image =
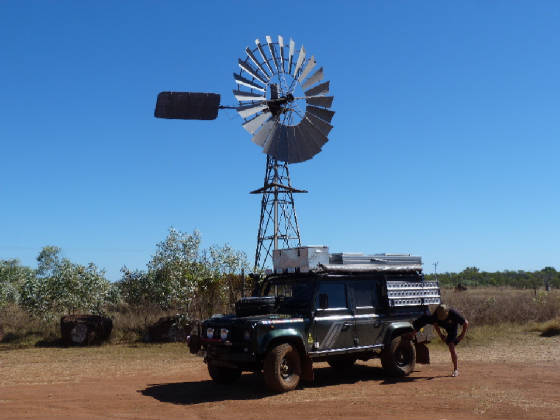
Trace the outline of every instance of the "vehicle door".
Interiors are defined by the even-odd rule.
[[[315,313],[313,325],[313,351],[325,351],[350,348],[354,346],[354,318],[349,305],[346,283],[343,281],[325,279],[318,282],[317,292],[315,299]]]
[[[355,321],[355,325],[359,346],[374,346],[382,343],[386,325],[380,310],[380,302],[378,290],[378,281],[374,277],[350,281],[349,286],[351,290],[352,300],[354,305]]]

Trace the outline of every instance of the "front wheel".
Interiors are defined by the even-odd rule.
[[[209,373],[213,381],[219,384],[231,384],[240,378],[241,374],[242,373],[240,369],[218,366],[208,363],[208,369]]]
[[[416,359],[416,350],[411,340],[404,339],[400,336],[392,338],[390,345],[383,350],[381,354],[381,358],[382,366],[389,375],[398,377],[401,376],[407,376],[414,370]]]
[[[264,362],[264,378],[267,388],[274,392],[285,392],[295,389],[299,383],[302,374],[301,361],[301,357],[297,349],[286,343],[273,347],[266,356]]]

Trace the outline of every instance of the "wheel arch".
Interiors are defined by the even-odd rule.
[[[411,322],[405,321],[397,322],[390,325],[386,332],[384,340],[384,346],[386,347],[390,344],[392,339],[397,336],[401,335],[408,332],[413,332],[414,328]]]
[[[306,356],[307,352],[304,343],[303,338],[296,330],[292,329],[286,330],[278,330],[264,337],[263,342],[264,345],[262,347],[264,350],[263,357],[275,346],[286,343],[294,346],[298,351],[303,360]]]

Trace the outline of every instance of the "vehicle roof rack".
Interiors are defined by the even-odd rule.
[[[422,272],[422,262],[421,257],[408,254],[381,253],[377,254],[351,253],[329,253],[328,246],[318,246],[306,246],[274,250],[273,255],[274,273],[278,274],[289,273],[321,272],[335,272],[344,273],[355,272],[359,273],[372,272]]]

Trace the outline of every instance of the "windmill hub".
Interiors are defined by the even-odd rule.
[[[290,92],[286,96],[276,99],[272,99],[267,102],[268,108],[272,115],[276,117],[281,114],[294,110],[285,106],[289,103],[294,101],[294,97]]]
[[[256,39],[254,48],[246,47],[244,59],[238,59],[239,74],[233,74],[237,89],[232,92],[239,102],[237,111],[244,120],[242,125],[252,136],[252,141],[263,148],[263,152],[272,158],[288,164],[302,162],[308,160],[321,151],[323,145],[327,143],[329,133],[333,127],[330,123],[334,115],[334,111],[330,110],[334,97],[329,95],[329,81],[323,82],[324,72],[322,67],[316,70],[317,62],[314,56],[308,57],[303,44],[298,53],[295,43],[292,39],[285,45],[283,36],[278,36],[277,41],[270,36],[266,36],[266,43]]]

